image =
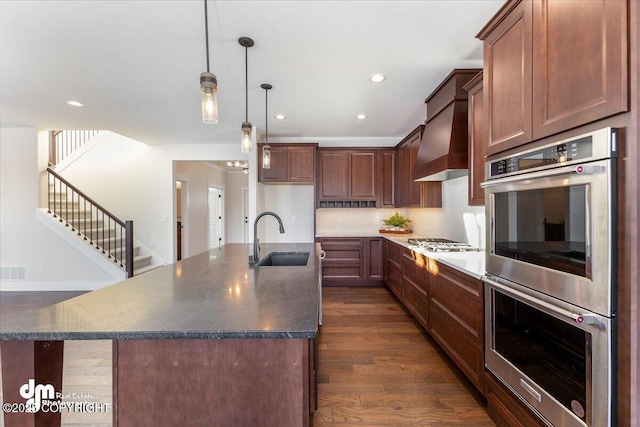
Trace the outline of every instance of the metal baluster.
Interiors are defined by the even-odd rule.
[[[62,205],[61,195],[62,193],[62,181],[60,180],[57,181],[61,184],[59,184],[59,189],[57,197],[58,197],[58,214],[59,222],[63,222],[62,215],[61,217]]]
[[[102,227],[102,252],[104,255],[105,251],[105,223],[104,218],[105,214],[103,210],[102,213],[102,219],[101,223]]]
[[[47,193],[48,205],[48,213],[50,214],[52,213],[51,206],[51,190],[50,183],[51,179],[51,175],[48,171],[47,178]]]
[[[110,232],[111,222],[111,216],[108,216],[108,223],[107,221],[108,227],[107,237],[108,241],[108,258],[111,259],[112,255],[111,239],[110,235],[111,231]]]
[[[127,274],[129,278],[133,276],[134,269],[133,260],[133,221],[127,220],[126,222],[125,231],[126,235],[125,239],[126,253],[126,258],[125,262]]]

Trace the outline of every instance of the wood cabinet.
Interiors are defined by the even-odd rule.
[[[393,163],[395,156],[390,150],[370,149],[318,149],[318,168],[317,207],[393,207],[394,164]]]
[[[485,396],[487,400],[487,410],[490,416],[499,426],[520,427],[544,427],[548,425],[542,421],[522,402],[516,397],[489,371],[485,371],[484,376],[485,392]]]
[[[442,207],[442,182],[427,182],[415,181],[412,179],[413,171],[424,129],[424,125],[420,125],[398,144],[396,148],[397,152],[396,159],[397,167],[396,192],[395,207]]]
[[[384,208],[395,207],[395,194],[396,152],[393,148],[389,150],[380,150],[378,153],[378,168],[377,175],[380,177],[381,181],[377,207],[380,208]]]
[[[402,301],[403,297],[403,248],[402,246],[385,239],[384,243],[385,249],[385,282],[394,295],[395,294],[398,299]]]
[[[315,152],[317,144],[270,144],[271,150],[271,167],[268,169],[263,169],[261,160],[264,144],[259,144],[258,149],[259,181],[268,184],[280,184],[284,183],[293,184],[313,184],[315,177]]]
[[[352,237],[347,238],[337,237],[324,237],[317,240],[321,242],[322,248],[326,255],[322,263],[322,270],[323,286],[380,286],[383,282],[383,239],[379,237],[364,238]]]
[[[468,91],[468,164],[469,168],[468,177],[468,204],[471,206],[483,206],[485,201],[484,196],[484,191],[479,184],[485,180],[485,169],[487,142],[487,136],[485,122],[485,117],[483,91],[483,72],[479,73],[463,87]]]
[[[627,1],[578,2],[539,0],[510,0],[477,36],[484,41],[484,101],[487,117],[488,148],[486,153],[490,155],[628,110],[628,78]]]
[[[403,296],[402,301],[407,308],[427,331],[429,330],[429,302],[428,298],[429,286],[428,259],[423,255],[404,248],[403,251]]]
[[[429,298],[429,331],[432,336],[476,387],[483,393],[484,353],[484,321],[483,282],[439,262],[431,260],[430,265]]]

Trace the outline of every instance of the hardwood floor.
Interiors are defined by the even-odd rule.
[[[312,426],[359,426],[484,427],[495,426],[488,416],[481,396],[426,333],[385,288],[323,288],[323,323],[319,337],[319,407],[312,417]],[[66,341],[65,346],[65,366],[63,376],[63,392],[93,394],[92,401],[111,404],[111,341]],[[57,293],[30,293],[22,296],[0,293],[0,322],[16,315],[58,302],[76,295]],[[112,412],[106,413],[63,413],[62,426],[108,427],[112,425]]]
[[[363,426],[486,427],[495,425],[488,416],[482,397],[428,335],[385,288],[335,288],[324,288],[323,311],[324,320],[319,337],[319,407],[313,418],[313,426]]]

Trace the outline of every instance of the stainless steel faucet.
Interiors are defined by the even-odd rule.
[[[257,264],[260,259],[259,250],[260,252],[259,241],[257,234],[257,227],[259,219],[266,215],[270,215],[276,218],[279,224],[279,230],[280,234],[286,233],[281,219],[275,212],[266,211],[259,214],[256,218],[254,222],[254,240],[253,255],[249,255],[249,264]]]

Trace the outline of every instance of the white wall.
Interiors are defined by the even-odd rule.
[[[414,233],[429,237],[445,238],[468,243],[475,247],[486,248],[486,237],[485,232],[486,228],[484,206],[476,207],[468,206],[468,176],[465,176],[443,182],[443,208],[408,209],[408,216],[412,221]]]
[[[225,210],[226,220],[225,224],[226,232],[226,243],[243,243],[243,234],[244,222],[242,193],[243,189],[248,188],[248,175],[240,172],[227,172],[226,177],[225,204]]]
[[[329,234],[333,232],[347,233],[376,233],[383,220],[391,215],[396,211],[412,219],[411,227],[414,233],[422,236],[444,238],[469,243],[476,247],[486,248],[484,207],[468,207],[468,187],[467,176],[457,178],[443,182],[443,208],[381,209],[317,209],[316,214],[316,225],[318,234]]]
[[[176,144],[153,146],[144,144],[114,133],[111,133],[80,159],[63,171],[63,176],[74,182],[83,183],[78,186],[90,195],[96,194],[112,212],[123,219],[133,219],[136,239],[154,251],[167,263],[175,259],[175,180],[174,161],[204,161],[236,159],[249,161],[250,222],[255,216],[255,196],[257,176],[255,155],[243,155],[240,151],[238,142],[229,143],[193,144]]]
[[[46,168],[46,156],[38,156],[38,146],[47,147],[47,132],[39,132],[33,128],[1,128],[0,133],[0,266],[26,266],[26,282],[0,282],[0,290],[60,290],[93,289],[112,283],[117,280],[59,238],[36,219],[36,210],[39,204],[39,184]]]
[[[262,211],[271,211],[277,214],[282,219],[285,230],[285,234],[280,234],[277,222],[272,216],[262,217],[259,231],[260,240],[264,242],[314,242],[314,209],[315,205],[314,187],[310,185],[260,185],[263,189]]]

